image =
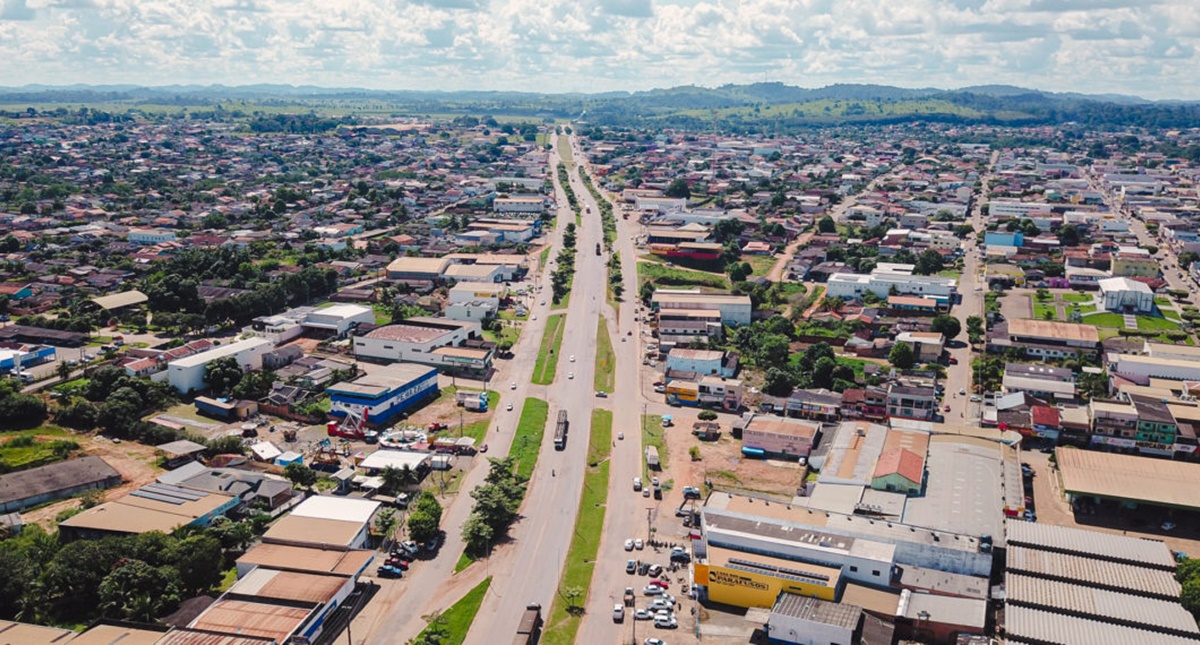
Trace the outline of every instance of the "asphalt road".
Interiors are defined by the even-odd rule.
[[[595,244],[603,240],[598,211],[585,187],[572,175],[573,190],[582,203],[592,204],[591,215],[585,214],[577,231],[576,269],[556,379],[545,391],[550,405],[550,423],[545,434],[540,457],[522,508],[523,517],[513,529],[514,549],[503,562],[494,562],[491,567],[493,582],[466,639],[467,644],[486,644],[511,638],[515,633],[524,607],[531,602],[539,602],[547,613],[554,599],[573,532],[584,475],[592,410],[595,403],[592,379],[595,365],[596,321],[605,303],[606,281],[605,257],[594,254]],[[553,445],[553,424],[559,410],[568,411],[570,428],[566,449],[558,452]],[[569,209],[559,215],[574,221]],[[568,201],[563,197],[558,201],[565,206]],[[568,361],[571,354],[577,358],[575,362]]]

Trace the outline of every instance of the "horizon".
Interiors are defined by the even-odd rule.
[[[811,89],[836,84],[883,85],[914,89],[1009,85],[1047,92],[1138,96],[1151,100],[1200,100],[1200,83],[1192,71],[1200,67],[1200,16],[1183,0],[1143,3],[1128,0],[1104,0],[1082,9],[1075,0],[920,0],[903,6],[871,0],[835,3],[828,0],[595,0],[591,2],[512,0],[413,0],[389,6],[366,0],[206,0],[190,3],[162,0],[0,0],[0,48],[11,62],[0,84],[11,87],[45,83],[154,86],[283,84],[383,91],[483,91],[567,94],[774,82]]]

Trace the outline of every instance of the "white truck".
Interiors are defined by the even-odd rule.
[[[645,452],[646,462],[648,467],[655,470],[660,468],[660,464],[658,452],[656,446],[647,446]]]

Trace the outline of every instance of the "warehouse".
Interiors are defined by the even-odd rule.
[[[275,523],[263,536],[263,541],[269,543],[346,550],[362,548],[368,544],[371,519],[382,503],[363,499],[316,496],[309,498],[294,508],[290,515]]]
[[[807,457],[820,437],[821,431],[819,423],[748,413],[733,426],[735,435],[740,434],[743,443],[742,452],[748,456],[765,457],[775,457],[794,460],[801,457]]]
[[[828,643],[855,643],[861,634],[860,625],[863,619],[863,610],[857,606],[835,603],[791,593],[783,593],[773,605],[767,628],[771,641],[799,645],[822,645]]]
[[[319,634],[321,624],[317,618],[318,603],[302,602],[259,602],[237,598],[226,597],[214,603],[189,624],[187,628],[209,632],[268,638],[277,643],[294,642],[293,636],[305,637],[305,642]]]
[[[401,361],[454,367],[453,363],[432,354],[435,350],[447,347],[456,348],[469,340],[482,338],[482,329],[479,321],[458,321],[442,318],[419,316],[406,319],[401,323],[392,324],[375,327],[365,326],[354,336],[354,354],[361,359],[385,363]]]
[[[1131,594],[1170,601],[1179,599],[1181,589],[1172,572],[1060,553],[1023,547],[1008,547],[1007,552],[1007,572],[1023,574],[1041,579],[1056,580],[1106,590]]]
[[[1128,645],[1146,643],[1158,645],[1195,645],[1198,641],[1194,638],[1166,634],[1099,621],[1019,606],[1013,606],[1005,611],[1005,636],[1008,643],[1039,645],[1047,643],[1075,643],[1091,645]]]
[[[1059,447],[1056,452],[1063,490],[1071,501],[1088,497],[1096,501],[1112,501],[1128,507],[1153,506],[1167,509],[1200,510],[1200,491],[1195,484],[1200,478],[1200,464],[1064,447]]]
[[[204,379],[207,366],[210,362],[227,357],[233,357],[245,372],[262,368],[262,356],[273,349],[273,342],[264,338],[251,338],[244,340],[215,347],[209,350],[173,361],[168,364],[169,382],[180,394],[202,391],[207,387]]]
[[[742,295],[703,293],[698,290],[675,290],[657,289],[651,299],[651,305],[654,310],[661,313],[677,310],[707,310],[720,312],[722,324],[733,326],[749,325],[751,321],[753,308],[749,296]]]
[[[754,607],[771,608],[781,592],[787,592],[832,601],[839,592],[841,574],[840,569],[716,547],[708,546],[705,557],[695,563],[695,583],[709,601],[745,608]]]
[[[345,417],[348,413],[362,416],[365,421],[381,426],[387,424],[399,415],[428,400],[439,396],[438,370],[433,367],[408,363],[396,363],[350,382],[342,382],[329,387],[327,391],[331,399],[330,414],[337,417]]]
[[[389,280],[435,282],[440,281],[445,270],[451,263],[450,258],[400,257],[390,263],[386,269]]]
[[[369,550],[334,550],[308,547],[261,543],[251,548],[236,561],[238,578],[245,576],[257,567],[320,574],[344,575],[354,577],[362,576],[374,559],[374,552]]]
[[[55,348],[50,346],[29,344],[11,343],[4,341],[0,341],[0,371],[5,372],[23,367],[54,361],[57,354]]]
[[[226,514],[241,504],[238,497],[185,489],[180,487],[157,483],[141,487],[124,497],[85,510],[59,524],[59,532],[66,540],[102,538],[113,535],[134,535],[158,531],[169,534],[181,526],[208,527],[215,518]]]
[[[94,489],[104,489],[119,485],[122,479],[120,474],[101,458],[96,456],[86,456],[79,458],[8,474],[0,475],[0,513],[16,512],[28,507],[69,497],[84,491]]]

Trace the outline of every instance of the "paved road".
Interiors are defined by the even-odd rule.
[[[592,388],[596,345],[596,320],[605,304],[606,276],[605,257],[594,254],[595,244],[603,240],[598,212],[593,203],[591,216],[585,216],[577,232],[576,270],[556,381],[545,389],[550,404],[551,425],[559,410],[567,410],[571,425],[566,450],[556,451],[553,446],[553,432],[548,428],[537,467],[523,506],[523,518],[513,529],[514,543],[504,561],[491,563],[493,582],[465,642],[469,645],[490,643],[511,638],[516,631],[521,613],[529,602],[539,602],[547,611],[554,599],[574,527],[586,464],[591,415],[595,400]],[[573,177],[572,182],[575,193],[585,203],[591,203],[587,189]],[[560,216],[573,220],[569,210]],[[574,364],[567,359],[572,353],[576,358]],[[573,371],[575,379],[567,377]]]
[[[403,581],[381,580],[382,589],[355,620],[353,632],[356,643],[404,642],[418,634],[425,624],[421,617],[435,610],[444,610],[447,605],[431,606],[432,600],[439,596],[433,591],[452,577],[455,564],[464,547],[461,537],[461,527],[468,517],[474,500],[467,493],[483,482],[487,472],[487,460],[477,456],[477,461],[465,476],[458,494],[444,511],[442,525],[447,540],[436,559],[417,563]],[[508,453],[524,399],[529,396],[548,397],[545,387],[531,385],[530,381],[551,304],[546,290],[546,305],[540,305],[541,297],[537,299],[530,312],[538,318],[526,321],[520,338],[513,350],[513,358],[502,364],[492,383],[502,396],[500,409],[496,411],[493,426],[484,440],[491,448],[487,456],[501,456]],[[539,467],[552,460],[545,457],[553,453],[552,436],[549,447],[543,446],[542,460],[530,484],[529,499],[549,488],[549,470]],[[520,540],[533,522],[527,520],[518,525],[516,535]],[[551,234],[556,253],[561,244],[561,228]],[[570,210],[560,209],[559,217],[570,222]],[[569,370],[560,366],[560,379],[565,379]],[[508,402],[515,404],[512,413],[503,409]],[[526,513],[531,508],[543,508],[527,502]],[[583,434],[586,443],[586,428],[575,435]],[[509,383],[516,383],[516,390],[510,389]],[[498,569],[486,563],[488,570]],[[566,204],[566,199],[560,199],[559,204]]]

